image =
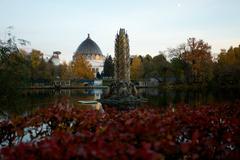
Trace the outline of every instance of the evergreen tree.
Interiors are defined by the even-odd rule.
[[[108,56],[107,56],[105,61],[104,64],[103,75],[106,77],[113,77],[114,75],[114,65],[113,60],[111,56],[112,55]]]

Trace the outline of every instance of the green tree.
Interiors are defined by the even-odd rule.
[[[31,79],[36,81],[37,80],[41,79],[42,78],[43,78],[42,74],[40,72],[44,71],[42,70],[40,70],[40,65],[43,65],[43,54],[38,50],[33,49],[30,54],[31,70]]]
[[[16,94],[19,89],[26,86],[29,82],[30,74],[30,69],[29,71],[30,64],[28,60],[26,59],[26,55],[19,51],[14,36],[11,35],[11,33],[8,33],[9,36],[7,41],[4,41],[0,40],[0,90],[0,94],[4,96],[5,97],[9,95],[9,94],[14,95]],[[22,40],[23,43],[26,40]]]
[[[66,62],[62,62],[64,63],[59,66],[60,68],[60,78],[63,80],[68,80],[73,78],[72,75],[73,74],[72,71],[70,64],[69,66]]]
[[[165,54],[160,53],[160,54],[154,57],[152,61],[153,63],[153,67],[155,71],[156,72],[157,72],[159,76],[163,78],[163,82],[165,83],[168,75],[168,73],[170,70],[170,63],[169,63],[164,55]]]
[[[224,50],[222,50],[218,56],[218,59],[216,64],[215,62],[215,67],[214,74],[215,80],[219,83],[223,85],[236,85],[240,83],[240,44],[239,47],[234,47],[236,48],[230,47],[228,51]]]
[[[10,53],[8,56],[2,59],[1,58],[0,67],[0,90],[4,92],[1,92],[6,95],[9,94],[14,94],[19,88],[27,86],[29,84],[30,76],[30,71],[29,69],[30,65],[29,61],[26,60],[26,57],[18,52],[13,52],[15,53]]]
[[[153,71],[152,57],[148,54],[144,57],[143,58],[142,62],[143,66],[143,76],[142,74],[143,78],[147,78],[151,77],[151,74]]]
[[[109,77],[113,77],[114,75],[114,65],[113,60],[111,56],[112,55],[108,56],[107,56],[104,63],[104,67],[103,72],[104,76]]]
[[[179,58],[175,57],[171,59],[171,70],[173,74],[176,79],[176,81],[177,83],[185,81],[184,80],[184,62]]]
[[[37,82],[37,83],[41,82],[42,83],[49,82],[53,81],[55,77],[55,73],[56,69],[57,66],[54,66],[54,64],[45,60],[44,61],[43,54],[41,51],[34,49],[33,49],[29,55],[29,59],[31,64],[31,78],[32,82]]]

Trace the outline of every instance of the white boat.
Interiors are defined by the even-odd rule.
[[[85,104],[97,104],[99,102],[95,101],[85,101],[82,100],[78,101],[78,103]]]

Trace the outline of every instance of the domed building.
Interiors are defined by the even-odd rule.
[[[105,62],[105,57],[102,53],[101,50],[97,44],[90,38],[90,34],[89,33],[87,39],[82,42],[79,46],[74,54],[73,59],[73,60],[77,58],[77,56],[82,55],[91,65],[93,71],[95,75],[95,78],[98,71],[101,74],[103,70],[104,60]]]

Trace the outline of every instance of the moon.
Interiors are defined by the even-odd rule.
[[[177,6],[179,8],[182,6],[181,3],[178,3]]]

